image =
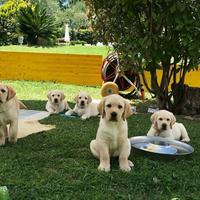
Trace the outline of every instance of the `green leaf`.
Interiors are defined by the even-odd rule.
[[[183,2],[179,2],[177,5],[178,11],[179,9],[182,13],[185,9],[185,3]]]
[[[176,4],[175,3],[171,6],[170,11],[172,14],[175,13],[176,9]]]

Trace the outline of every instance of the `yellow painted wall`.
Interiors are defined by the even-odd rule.
[[[187,84],[192,87],[200,87],[200,66],[198,71],[192,71],[186,75],[186,84]]]
[[[19,80],[52,81],[64,83],[73,84],[93,86],[101,86],[102,82],[101,77],[101,72],[102,56],[98,55],[76,55],[62,54],[44,53],[10,52],[6,52],[0,51],[0,80]],[[190,72],[186,77],[186,84],[195,87],[200,87],[200,70]],[[158,74],[160,80],[163,71],[159,71]],[[150,76],[146,71],[147,80],[150,81]]]
[[[52,81],[64,83],[93,86],[100,85],[102,84],[101,76],[101,70],[102,56],[98,55],[73,55],[63,54],[43,53],[9,52],[0,52],[0,80],[7,80],[9,79],[14,80],[19,80]]]
[[[185,84],[187,84],[192,87],[200,87],[200,70],[196,71],[192,71],[186,74],[185,80]],[[158,81],[161,81],[162,73],[162,71],[160,70],[157,71]],[[149,72],[145,72],[145,76],[146,76],[148,83],[150,80],[150,74]]]

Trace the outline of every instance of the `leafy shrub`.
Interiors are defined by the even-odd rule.
[[[78,44],[85,45],[87,43],[85,41],[77,40],[72,40],[71,42],[70,40],[70,45],[77,45]]]
[[[47,9],[44,7],[41,8],[38,3],[33,7],[34,6],[29,6],[23,9],[22,8],[18,17],[20,31],[24,34],[28,43],[28,45],[39,45],[46,46],[55,44],[56,40],[56,30],[55,19],[52,15],[48,14]]]
[[[80,29],[79,31],[75,31],[74,34],[71,30],[70,33],[70,37],[72,40],[76,40],[85,41],[85,43],[92,44],[96,44],[97,40],[96,42],[93,32],[88,30],[89,29]]]
[[[17,39],[19,35],[17,31],[17,21],[16,17],[19,12],[20,8],[24,8],[28,5],[27,1],[23,0],[17,0],[19,1],[13,0],[7,0],[4,4],[0,6],[0,45],[5,45],[10,44],[17,43]]]

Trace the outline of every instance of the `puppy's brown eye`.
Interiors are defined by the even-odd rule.
[[[110,108],[113,106],[110,104],[108,104],[107,107]]]
[[[164,120],[162,119],[164,118],[159,118],[160,121]]]
[[[52,96],[54,97],[56,95],[53,94]]]
[[[60,97],[59,93],[57,96]]]
[[[119,107],[117,108],[122,109],[122,106],[120,105],[117,106]]]
[[[78,98],[81,99],[81,97]]]
[[[167,117],[167,121],[170,121],[169,117],[168,119]]]
[[[1,92],[4,93],[7,91],[3,89],[2,90],[1,88]]]
[[[87,100],[87,97],[85,97],[85,100]]]

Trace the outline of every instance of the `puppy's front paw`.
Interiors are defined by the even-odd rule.
[[[3,140],[2,138],[0,141],[0,146],[6,145],[5,144],[5,139]]]
[[[105,166],[101,164],[98,166],[98,170],[108,172],[110,171],[110,166]]]
[[[58,114],[54,111],[50,111],[49,113],[51,114],[49,115]]]
[[[87,115],[83,115],[81,118],[83,120],[85,120],[89,117]]]
[[[71,110],[67,110],[69,111],[65,112],[66,117],[67,116],[71,116],[73,113],[73,111]]]
[[[190,142],[190,138],[185,138],[180,141],[184,142]]]
[[[129,165],[131,168],[134,167],[134,163],[132,161],[128,160]]]
[[[125,172],[130,172],[131,170],[131,168],[129,164],[127,165],[120,165],[120,169]]]
[[[15,137],[9,137],[8,140],[10,143],[15,144],[17,142],[17,138]]]

